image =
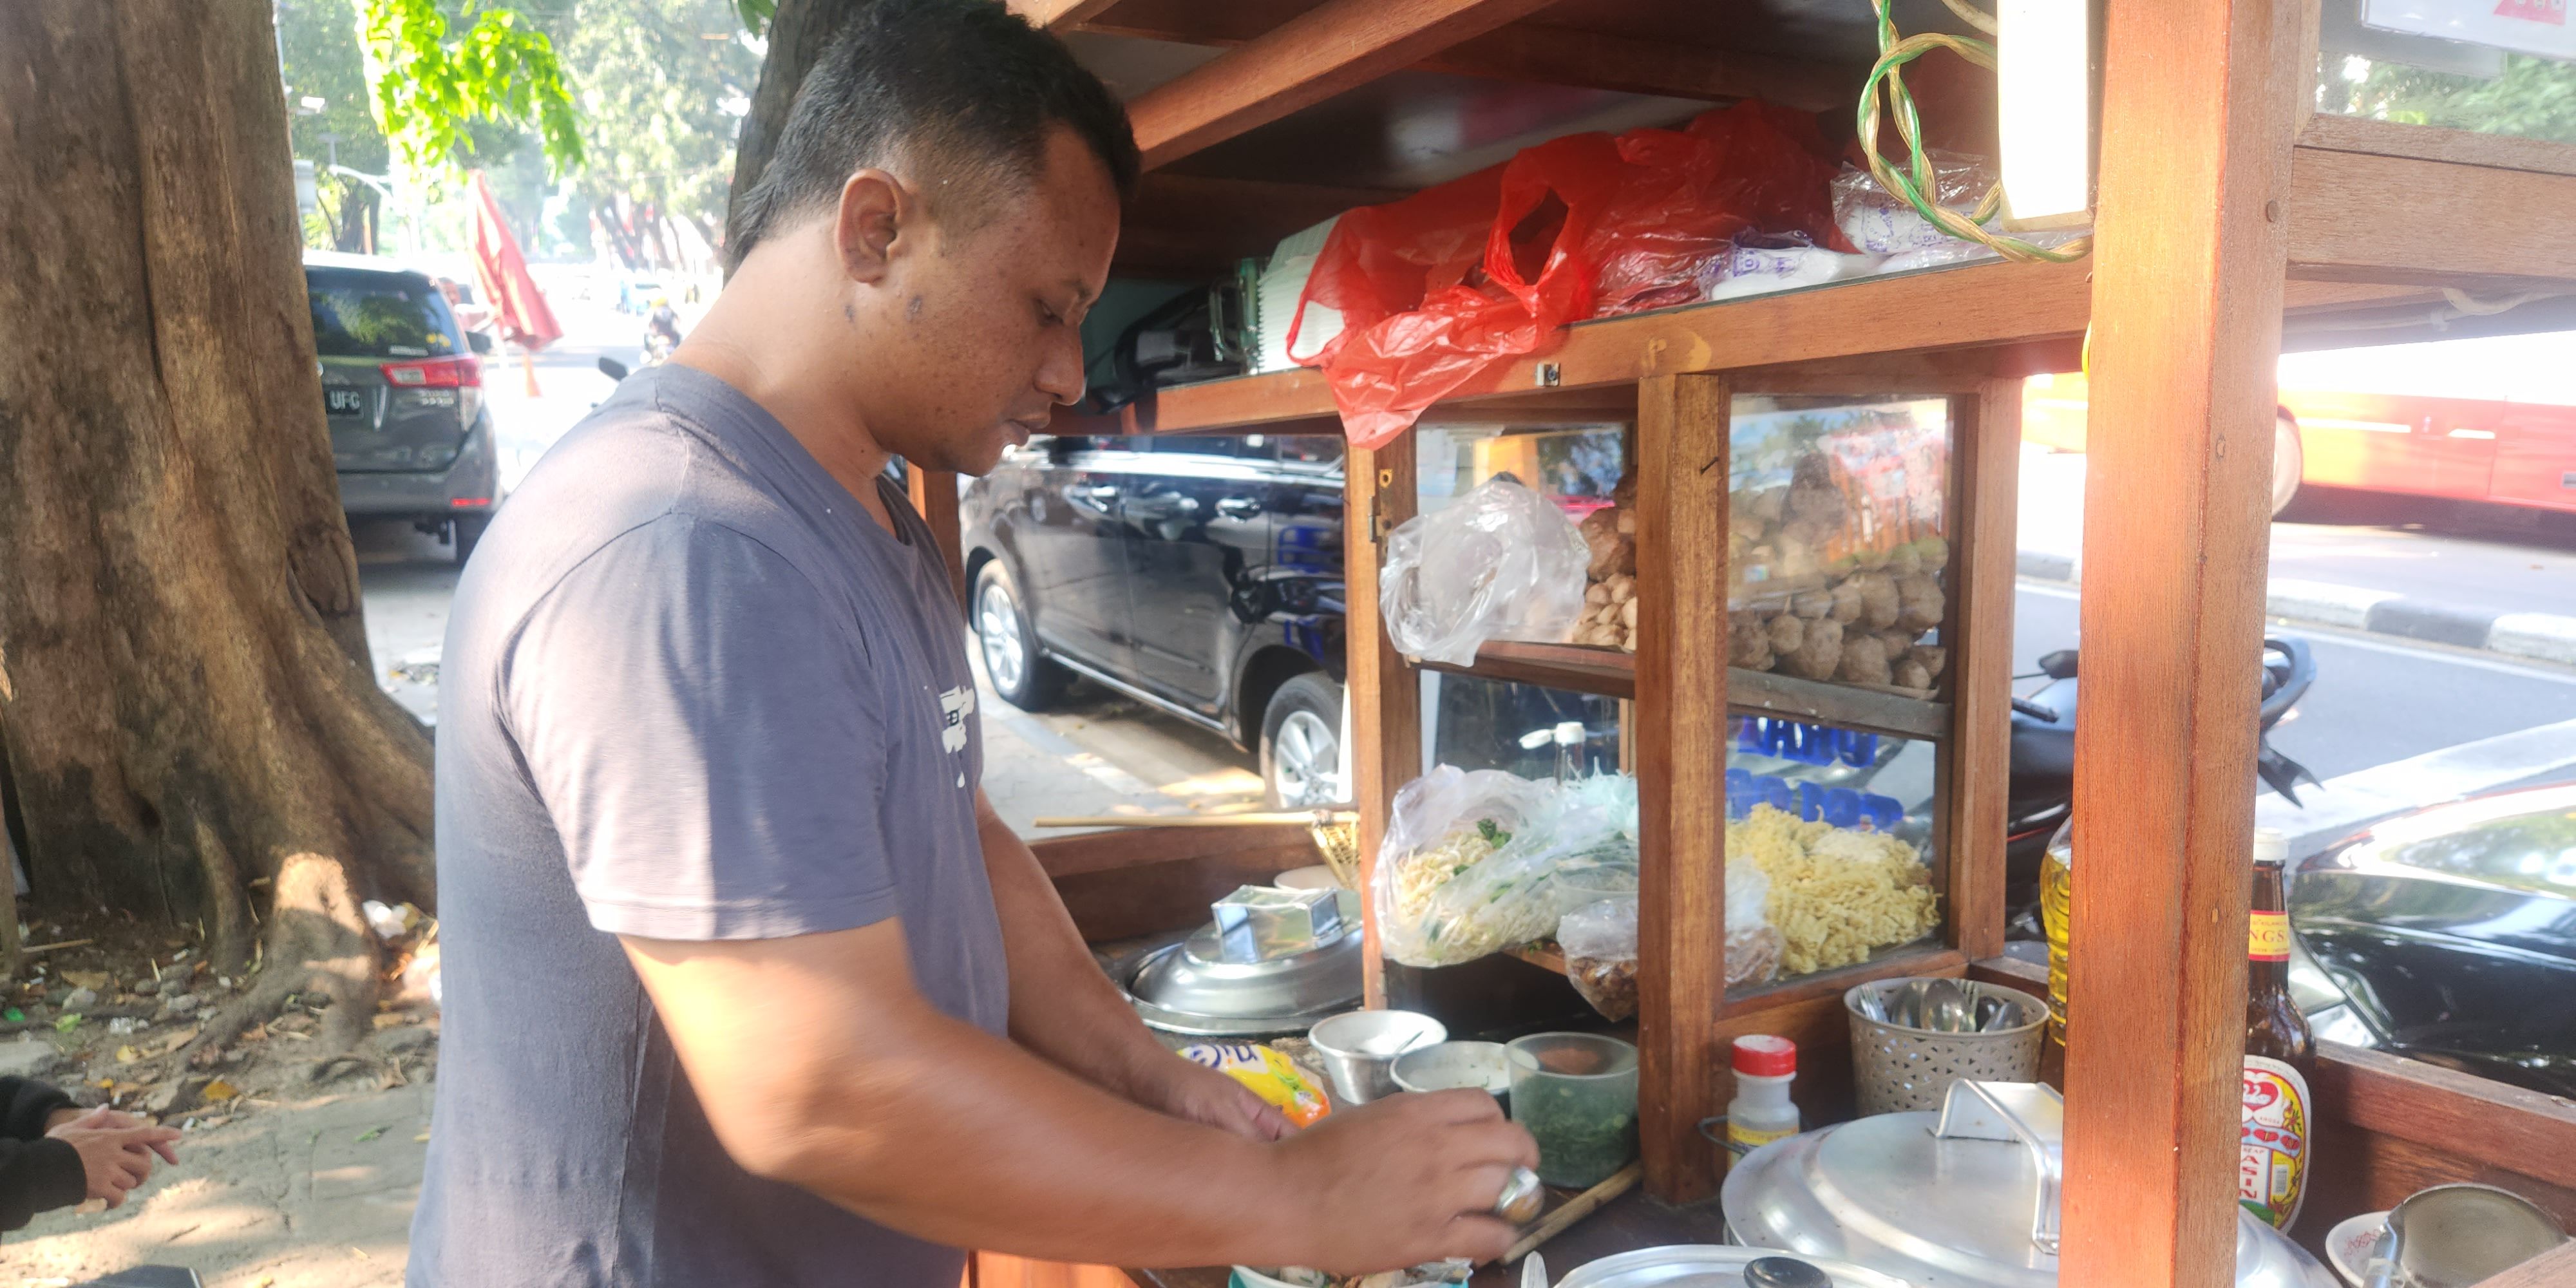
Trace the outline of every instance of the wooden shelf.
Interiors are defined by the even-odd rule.
[[[1907,976],[1957,976],[1966,973],[1969,963],[1964,953],[1932,941],[1884,948],[1862,962],[1727,993],[1725,1014],[1743,1015],[1839,995],[1859,984]],[[1506,955],[1561,975],[1567,972],[1566,959],[1560,947],[1552,941],[1506,949]]]
[[[1902,737],[1932,739],[1948,736],[1952,716],[1950,703],[1904,690],[1874,688],[1733,668],[1728,677],[1729,710],[1736,714],[1782,717]],[[1418,663],[1425,668],[1493,680],[1518,682],[1621,699],[1634,699],[1636,660],[1633,654],[1591,646],[1506,641],[1485,644],[1474,664],[1465,666],[1429,661]]]

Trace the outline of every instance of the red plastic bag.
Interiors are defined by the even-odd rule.
[[[1313,271],[1289,335],[1292,354],[1307,306],[1339,310],[1344,328],[1311,359],[1327,373],[1351,443],[1380,446],[1410,427],[1421,411],[1497,361],[1533,352],[1570,321],[1686,301],[1694,290],[1698,266],[1740,232],[1799,233],[1840,248],[1831,215],[1830,181],[1838,166],[1810,116],[1749,100],[1702,115],[1686,129],[1574,135],[1525,149],[1510,162],[1386,205],[1353,210],[1337,223]]]

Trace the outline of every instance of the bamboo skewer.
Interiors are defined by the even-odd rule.
[[[1509,1249],[1502,1259],[1504,1265],[1515,1262],[1634,1186],[1640,1178],[1642,1166],[1640,1162],[1632,1162],[1609,1178],[1574,1197],[1561,1207],[1546,1215]]]

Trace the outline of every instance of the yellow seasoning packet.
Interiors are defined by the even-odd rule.
[[[1330,1111],[1329,1101],[1320,1090],[1299,1073],[1286,1057],[1269,1046],[1244,1042],[1208,1042],[1185,1046],[1177,1052],[1181,1057],[1234,1078],[1272,1106],[1280,1109],[1297,1127],[1304,1128],[1324,1118]]]

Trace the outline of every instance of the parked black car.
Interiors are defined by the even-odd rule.
[[[2301,862],[2291,878],[2288,909],[2309,955],[2338,985],[2377,1046],[2559,1096],[2576,1096],[2576,782],[2475,796],[2399,815]]]
[[[458,564],[469,556],[498,501],[498,456],[493,422],[484,399],[479,355],[490,350],[489,337],[462,329],[444,294],[427,276],[384,259],[308,251],[305,269],[326,414],[344,510],[352,517],[399,517],[453,545]]]
[[[1274,803],[1289,809],[1331,803],[1341,796],[1337,773],[1343,693],[1342,444],[1314,437],[1096,438],[1055,436],[1008,451],[995,471],[968,487],[961,508],[973,621],[989,679],[1000,696],[1023,709],[1041,709],[1075,673],[1255,748]]]

